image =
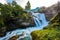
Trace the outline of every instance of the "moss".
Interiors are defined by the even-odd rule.
[[[36,30],[38,31],[34,31],[31,33],[32,37],[33,40],[55,40],[60,39],[60,33],[59,35],[60,31],[52,30]]]

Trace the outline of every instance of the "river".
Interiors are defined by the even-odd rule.
[[[0,38],[0,40],[7,40],[13,36],[23,34],[23,36],[21,36],[16,40],[20,40],[20,39],[23,40],[32,40],[30,33],[33,31],[37,30],[41,30],[42,29],[46,26],[48,25],[48,21],[46,20],[45,15],[44,13],[35,13],[31,12],[35,23],[36,24],[35,27],[31,27],[24,29],[17,29],[13,31],[6,33],[6,36]],[[29,39],[26,39],[24,38],[29,37]],[[22,38],[23,39],[21,39],[21,38]]]

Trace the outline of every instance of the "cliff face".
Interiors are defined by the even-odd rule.
[[[58,5],[58,3],[51,6],[45,9],[45,13],[47,20],[50,20],[57,12],[59,7],[57,6],[60,5],[60,1]]]

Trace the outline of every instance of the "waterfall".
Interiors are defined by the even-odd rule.
[[[32,40],[30,34],[32,31],[37,30],[44,29],[42,28],[48,25],[48,22],[46,21],[45,14],[43,13],[33,13],[32,11],[31,15],[32,14],[34,21],[36,25],[35,27],[31,27],[24,29],[18,29],[11,32],[8,32],[5,37],[0,38],[0,40],[7,40],[13,36],[22,34],[22,32],[25,32],[23,36],[20,36],[17,40],[21,39],[22,37],[24,39],[26,37],[30,37],[30,40]],[[27,39],[26,38],[26,40],[27,40]],[[28,38],[28,40],[29,40],[29,39]]]
[[[32,14],[34,21],[36,25],[36,27],[37,27],[48,24],[47,19],[46,21],[45,14],[43,13],[33,13],[32,11]]]

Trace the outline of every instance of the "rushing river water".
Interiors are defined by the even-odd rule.
[[[36,25],[35,27],[31,27],[24,29],[18,29],[11,32],[8,32],[5,37],[0,38],[0,40],[7,40],[13,36],[23,34],[23,36],[20,36],[17,40],[32,40],[31,36],[30,35],[31,32],[35,30],[39,30],[44,29],[42,28],[48,25],[48,22],[46,21],[45,14],[43,13],[32,13],[33,18]],[[30,39],[28,39],[28,38],[29,38]]]

